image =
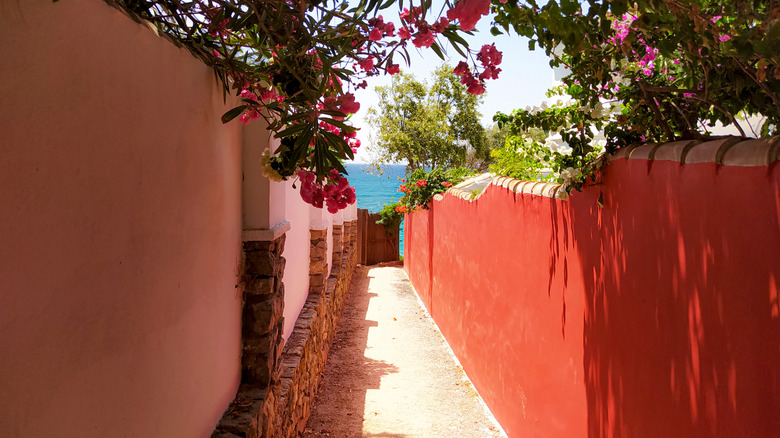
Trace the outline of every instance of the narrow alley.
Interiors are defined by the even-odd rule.
[[[389,263],[373,266],[359,266],[355,272],[314,407],[304,433],[304,437],[333,437],[346,438],[359,437],[432,438],[447,437],[470,438],[506,437],[503,433],[456,361],[439,330],[419,302],[400,263]]]

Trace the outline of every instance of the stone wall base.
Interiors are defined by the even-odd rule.
[[[357,221],[343,223],[341,245],[334,253],[334,264],[329,277],[321,284],[312,286],[307,300],[296,322],[293,332],[282,350],[279,367],[271,374],[275,377],[268,386],[257,383],[242,383],[234,400],[217,426],[212,438],[291,438],[301,436],[310,414],[338,322],[357,261]],[[318,232],[312,230],[312,245],[323,245]]]

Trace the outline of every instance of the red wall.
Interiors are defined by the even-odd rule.
[[[493,184],[473,203],[450,195],[432,203],[432,210],[406,216],[405,266],[413,284],[477,388],[510,437],[780,437],[780,304],[777,299],[780,280],[780,176],[779,166],[739,167],[618,159],[606,168],[601,185],[593,186],[565,201],[515,192]],[[603,192],[604,208],[596,201]]]

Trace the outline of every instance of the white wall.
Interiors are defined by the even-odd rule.
[[[283,281],[285,288],[284,327],[283,334],[285,341],[289,338],[299,314],[308,296],[309,282],[309,270],[310,250],[309,205],[302,200],[299,193],[300,183],[293,188],[293,180],[273,184],[283,187],[285,196],[285,215],[290,224],[290,228],[286,235],[285,249],[283,255],[286,259],[286,266]]]

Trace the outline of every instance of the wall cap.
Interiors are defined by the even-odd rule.
[[[274,241],[291,229],[291,223],[287,220],[283,220],[278,223],[269,229],[260,229],[242,230],[242,241]]]
[[[682,164],[703,163],[714,163],[718,165],[729,166],[748,167],[767,166],[780,159],[780,136],[756,139],[731,136],[724,136],[703,141],[697,140],[690,140],[678,141],[660,144],[652,143],[633,145],[622,148],[608,158],[609,162],[621,159],[631,160],[664,161],[676,161]]]
[[[315,224],[309,226],[310,230],[326,230],[328,229],[330,225],[330,221],[326,220],[325,220],[318,224]]]

